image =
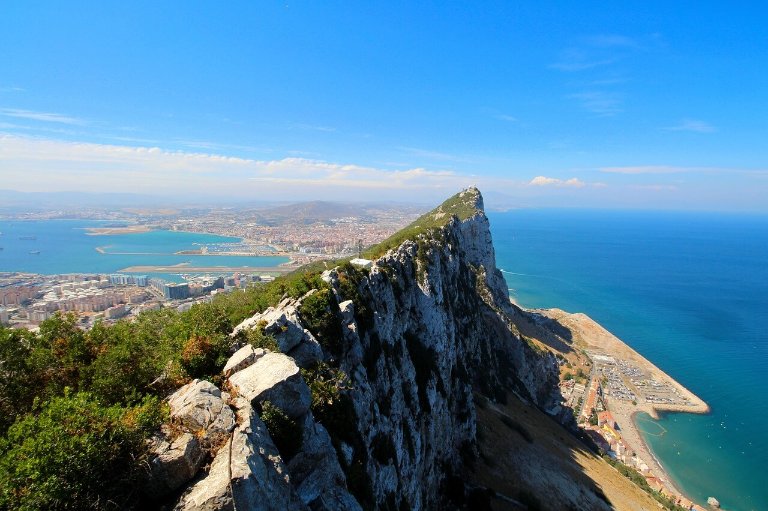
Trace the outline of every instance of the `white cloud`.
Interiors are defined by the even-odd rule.
[[[396,170],[299,158],[261,160],[232,157],[215,154],[165,150],[158,147],[137,147],[102,144],[69,142],[11,135],[0,135],[0,172],[3,188],[25,191],[79,190],[84,191],[124,191],[160,194],[209,194],[272,199],[293,199],[318,197],[382,199],[376,190],[388,190],[389,198],[399,198],[404,193],[421,200],[433,193],[437,197],[472,184],[474,178],[449,171],[415,168]]]
[[[85,120],[76,118],[69,116],[56,113],[40,112],[18,109],[2,108],[4,109],[0,109],[0,115],[9,117],[25,119],[37,121],[57,123],[72,125],[84,125],[88,124]]]
[[[498,114],[494,116],[496,119],[508,122],[517,122],[518,119],[513,116],[504,114]]]
[[[716,127],[706,122],[700,120],[684,119],[678,125],[663,128],[664,130],[671,131],[680,131],[700,133],[711,133],[717,131]]]
[[[532,186],[544,186],[567,187],[581,188],[587,185],[586,183],[574,177],[566,180],[543,176],[535,176],[528,184]]]

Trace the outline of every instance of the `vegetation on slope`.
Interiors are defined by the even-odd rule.
[[[217,297],[209,304],[198,304],[183,313],[170,308],[141,313],[134,321],[121,320],[112,325],[97,324],[88,332],[78,329],[75,315],[58,315],[42,323],[38,332],[0,327],[0,509],[111,509],[138,506],[137,482],[145,474],[146,448],[145,441],[167,413],[161,399],[192,378],[206,379],[221,384],[221,371],[229,355],[232,328],[246,318],[289,297],[298,298],[312,289],[320,290],[302,313],[311,329],[326,349],[339,350],[329,311],[333,310],[328,285],[319,278],[324,262],[265,283]],[[325,366],[304,372],[313,393],[313,410],[339,429],[348,412],[341,404],[344,376],[336,369]],[[242,340],[276,349],[274,339],[257,329],[243,335]]]
[[[385,254],[388,250],[396,248],[407,240],[416,240],[421,236],[432,231],[438,230],[447,225],[451,218],[455,216],[461,221],[468,219],[475,215],[478,211],[477,205],[480,192],[473,187],[456,194],[445,201],[441,205],[420,217],[409,225],[378,244],[371,247],[363,252],[363,258],[375,259]]]

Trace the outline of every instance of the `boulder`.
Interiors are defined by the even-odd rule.
[[[299,303],[294,300],[287,299],[279,304],[277,308],[271,307],[263,312],[245,320],[235,327],[232,333],[233,337],[242,331],[258,327],[263,328],[264,333],[274,337],[281,352],[286,353],[298,345],[304,337],[304,330],[298,318],[297,307]]]
[[[150,475],[145,491],[154,498],[162,497],[177,490],[190,480],[194,478],[201,466],[204,459],[204,452],[197,438],[189,433],[184,433],[171,442],[161,436],[151,448],[150,467]]]
[[[256,348],[248,344],[241,348],[232,355],[225,365],[223,372],[224,376],[227,378],[236,372],[242,370],[255,362],[260,357],[267,353],[266,349]]]
[[[252,403],[270,402],[292,418],[302,417],[309,409],[311,402],[311,393],[303,378],[297,365],[290,357],[280,353],[266,353],[251,365],[231,376],[229,380],[230,384],[237,394]]]
[[[168,398],[171,418],[175,422],[204,441],[209,444],[217,443],[227,436],[235,425],[235,415],[223,398],[228,396],[222,394],[218,388],[209,382],[196,379],[179,389]]]

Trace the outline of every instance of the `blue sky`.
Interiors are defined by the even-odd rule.
[[[742,210],[768,210],[768,6],[758,2],[407,2],[29,2],[5,2],[0,8],[0,188],[25,191],[80,190],[264,199],[378,199],[436,201],[467,185],[477,184],[492,205],[524,207],[554,206]]]

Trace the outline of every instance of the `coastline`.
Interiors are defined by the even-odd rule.
[[[608,411],[610,411],[619,427],[619,433],[628,446],[662,484],[669,494],[695,503],[692,498],[680,489],[670,476],[659,459],[645,440],[637,422],[640,413],[645,412],[654,420],[659,419],[659,414],[664,412],[706,414],[711,411],[708,404],[584,313],[571,314],[560,309],[524,309],[525,311],[543,315],[569,330],[572,336],[572,345],[596,354],[606,354],[622,360],[631,362],[658,380],[669,384],[682,396],[688,400],[689,405],[637,402],[624,401],[610,397],[604,397]]]

